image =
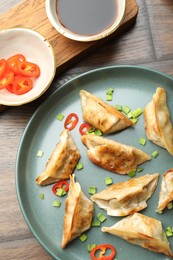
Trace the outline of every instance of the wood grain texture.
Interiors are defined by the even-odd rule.
[[[99,48],[82,58],[76,63],[60,75],[58,73],[51,86],[45,94],[37,100],[21,107],[11,107],[0,114],[0,142],[1,146],[0,161],[0,253],[0,259],[7,260],[24,260],[28,259],[35,260],[46,260],[53,259],[47,253],[39,244],[33,236],[25,222],[19,207],[16,195],[15,184],[15,163],[17,151],[22,134],[29,120],[38,107],[57,89],[63,84],[75,76],[87,71],[93,69],[105,66],[123,64],[144,66],[159,70],[173,76],[173,22],[172,18],[173,10],[173,0],[137,0],[139,10],[136,22],[130,29],[114,39],[112,39]],[[2,0],[0,7],[0,14],[5,10],[15,12],[10,9],[17,0]],[[5,24],[0,23],[1,28],[6,28]],[[29,6],[35,2],[30,1]],[[6,20],[7,25],[10,21]],[[3,14],[1,18],[7,15]],[[118,258],[121,259],[121,254]]]
[[[6,259],[11,260],[15,259],[20,260],[28,259],[37,260],[50,260],[53,258],[45,253],[44,249],[36,242],[34,238],[30,238],[22,240],[22,239],[11,242],[8,243],[8,247],[6,242],[0,245],[0,253],[1,251],[3,258],[1,259],[5,260]]]
[[[153,39],[155,50],[156,56],[158,60],[169,59],[173,59],[173,26],[172,28],[173,22],[173,2],[170,0],[160,0],[156,1],[148,0],[146,2],[148,10],[149,10],[150,14],[149,19],[150,19],[151,31]],[[157,9],[156,7],[157,4]]]
[[[40,33],[50,42],[54,49],[56,62],[57,71],[61,72],[89,53],[112,38],[118,35],[129,28],[133,25],[136,19],[138,11],[138,7],[135,0],[127,0],[125,16],[122,23],[116,32],[115,32],[110,36],[101,40],[87,43],[74,41],[66,38],[56,31],[51,24],[48,19],[46,13],[44,0],[25,0],[4,14],[0,16],[0,29],[4,29],[14,27],[26,27],[35,30]]]

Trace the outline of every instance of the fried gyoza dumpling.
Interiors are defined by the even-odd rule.
[[[70,185],[69,187],[68,196],[65,202],[65,206],[64,221],[63,232],[62,243],[61,245],[63,249],[69,242],[78,237],[85,231],[89,229],[91,226],[92,219],[94,212],[94,207],[93,202],[88,199],[84,194],[82,191],[79,183],[74,181],[74,173],[70,178]]]
[[[173,201],[173,168],[163,174],[161,185],[160,193],[159,196],[159,200],[158,204],[157,209],[159,212],[165,209],[169,203],[169,202]]]
[[[153,96],[153,98],[151,102],[146,105],[144,112],[144,117],[146,134],[149,140],[161,147],[166,148],[169,153],[173,155],[173,129],[172,124],[170,118],[170,114],[167,105],[166,96],[166,92],[164,88],[158,88],[157,87],[156,92]]]
[[[104,133],[112,133],[126,128],[134,124],[133,122],[120,112],[117,110],[112,106],[106,103],[101,99],[84,90],[81,90],[80,93],[81,104],[83,115],[83,120],[90,124],[96,128],[101,130]]]
[[[132,214],[141,210],[147,207],[146,201],[151,197],[157,185],[159,173],[156,173],[152,175],[146,174],[146,175],[131,179],[127,181],[114,184],[110,186],[104,190],[92,196],[91,195],[91,200],[96,203],[99,207],[107,211],[107,214],[113,216],[126,216],[130,214]]]
[[[103,227],[102,230],[103,232],[107,232],[111,234],[119,237],[131,243],[142,247],[158,253],[163,253],[169,256],[169,257],[173,257],[173,255],[171,251],[169,243],[162,227],[162,223],[160,221],[150,217],[145,216],[139,213],[134,213],[134,214],[124,218],[115,224],[111,227]]]
[[[87,152],[88,156],[91,161],[99,166],[104,168],[110,171],[115,172],[121,174],[127,174],[131,171],[136,169],[138,165],[139,165],[151,159],[151,157],[147,154],[141,150],[134,147],[125,145],[109,139],[103,137],[90,134],[86,134],[81,137],[82,142],[86,145],[88,149]]]
[[[80,154],[70,134],[70,131],[66,129],[67,130],[63,130],[60,136],[60,141],[56,146],[53,152],[46,165],[45,171],[39,176],[37,177],[36,182],[38,185],[42,185],[42,186],[46,185],[51,184],[60,180],[65,179],[69,179],[69,178],[73,171],[80,157]]]

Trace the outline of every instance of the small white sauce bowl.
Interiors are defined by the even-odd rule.
[[[55,57],[53,49],[50,43],[41,35],[37,32],[33,30],[25,28],[12,28],[0,31],[0,48],[1,52],[0,55],[0,59],[6,59],[16,54],[20,54],[24,55],[27,61],[35,63],[40,67],[41,74],[38,78],[34,80],[34,84],[32,89],[28,92],[22,95],[18,95],[11,93],[5,89],[0,90],[0,104],[10,106],[18,106],[32,101],[36,99],[42,95],[48,88],[53,80],[56,72]]]
[[[119,0],[118,14],[113,24],[108,28],[100,33],[89,36],[85,35],[80,35],[73,32],[64,27],[60,21],[57,14],[56,7],[57,0],[46,0],[46,10],[47,16],[49,20],[52,25],[59,33],[68,38],[74,40],[84,42],[88,42],[98,40],[106,37],[115,32],[121,23],[123,19],[125,14],[126,4],[126,0]]]

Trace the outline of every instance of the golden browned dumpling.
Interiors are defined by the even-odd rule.
[[[88,199],[84,194],[82,191],[79,183],[74,181],[74,173],[70,178],[70,184],[67,198],[65,204],[64,222],[63,231],[62,243],[61,245],[63,249],[69,242],[78,237],[85,231],[89,229],[91,226],[92,219],[94,212],[94,207],[93,202]]]
[[[162,227],[162,223],[160,221],[150,217],[143,215],[139,213],[134,213],[134,214],[124,218],[111,227],[103,227],[102,230],[103,232],[107,232],[111,234],[119,237],[131,243],[142,247],[158,253],[162,253],[170,257],[173,257],[173,253],[171,251],[169,243]]]
[[[69,179],[69,178],[73,171],[80,157],[80,154],[70,134],[70,131],[66,129],[65,131],[64,129],[60,136],[60,141],[56,146],[53,152],[46,165],[45,171],[39,176],[37,177],[36,182],[38,185],[42,185],[42,186],[46,185],[51,184],[60,180],[65,179]]]
[[[131,179],[124,182],[117,183],[110,186],[104,190],[92,196],[91,195],[91,200],[97,204],[98,206],[106,211],[108,215],[115,216],[126,216],[130,214],[132,214],[141,210],[147,207],[147,203],[146,202],[152,195],[157,185],[159,175],[160,174],[156,173],[152,175],[146,174],[146,175]]]
[[[160,193],[159,196],[159,200],[157,208],[157,211],[161,212],[166,208],[169,203],[169,202],[173,201],[173,168],[163,174],[161,185]]]
[[[109,139],[103,137],[90,134],[86,134],[81,137],[82,142],[86,145],[88,149],[87,152],[88,156],[91,161],[99,166],[104,168],[110,171],[121,174],[128,174],[131,170],[136,170],[137,166],[151,159],[151,157],[147,154],[141,150],[134,147],[125,145]]]
[[[124,115],[112,106],[106,103],[101,99],[84,90],[81,90],[80,93],[81,104],[83,115],[83,120],[90,124],[96,128],[101,130],[104,133],[112,133],[126,128],[133,125],[134,123]]]
[[[154,143],[166,149],[169,153],[173,155],[173,129],[167,104],[166,96],[166,92],[164,88],[158,87],[155,94],[154,94],[151,102],[146,105],[144,112],[144,117],[146,134],[149,140],[150,140]]]

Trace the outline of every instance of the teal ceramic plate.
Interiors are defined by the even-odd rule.
[[[71,242],[65,249],[61,250],[61,244],[64,208],[65,197],[61,198],[55,197],[51,190],[52,186],[42,187],[37,186],[35,182],[36,177],[44,170],[47,161],[59,139],[59,135],[63,129],[63,122],[56,119],[57,114],[63,113],[65,117],[72,112],[77,113],[79,117],[79,122],[76,128],[70,132],[81,154],[81,161],[85,167],[79,171],[75,170],[76,179],[81,185],[81,187],[86,196],[89,197],[88,190],[89,186],[96,186],[98,191],[102,190],[107,187],[104,182],[104,178],[111,177],[114,183],[128,180],[129,176],[124,176],[113,173],[100,168],[90,162],[86,154],[86,147],[83,146],[80,139],[79,127],[82,122],[82,115],[79,96],[80,89],[84,89],[105,100],[106,90],[110,87],[114,89],[113,101],[108,101],[113,105],[115,104],[128,105],[131,109],[142,108],[152,99],[152,96],[158,86],[164,86],[167,92],[168,104],[171,114],[173,120],[173,80],[171,77],[159,72],[140,67],[126,66],[119,66],[115,67],[108,67],[95,70],[83,74],[71,80],[65,84],[49,97],[47,101],[38,109],[31,119],[26,128],[20,143],[17,157],[16,170],[16,184],[17,194],[21,210],[28,225],[34,235],[40,243],[54,259],[69,260],[81,260],[90,259],[87,249],[87,245],[94,243],[98,244],[105,243],[109,243],[114,245],[117,251],[117,260],[133,259],[148,260],[164,260],[169,258],[162,254],[158,254],[128,243],[121,239],[102,232],[100,227],[93,227],[86,233],[88,237],[87,241],[82,243],[78,238]],[[137,176],[143,175],[148,173],[152,174],[158,171],[161,175],[166,171],[173,167],[173,157],[164,149],[159,147],[148,141],[145,146],[140,146],[139,141],[140,137],[146,137],[144,127],[143,116],[141,116],[136,126],[108,136],[108,138],[114,139],[125,144],[134,146],[143,150],[151,155],[153,151],[158,150],[159,156],[147,163],[143,164],[143,172],[137,174]],[[140,213],[156,218],[162,222],[164,229],[168,226],[173,226],[172,217],[173,210],[167,210],[162,214],[158,214],[155,210],[157,205],[160,186],[161,176],[158,185],[153,195],[148,201],[148,207]],[[111,226],[122,218],[108,216],[102,226]],[[52,207],[52,201],[56,199],[61,202],[61,208]],[[95,205],[95,215],[101,212],[106,216],[106,212],[100,209]],[[38,150],[42,150],[44,153],[42,157],[37,157]],[[169,238],[170,243],[173,250],[173,238]],[[39,199],[42,192],[44,195],[44,200]]]

